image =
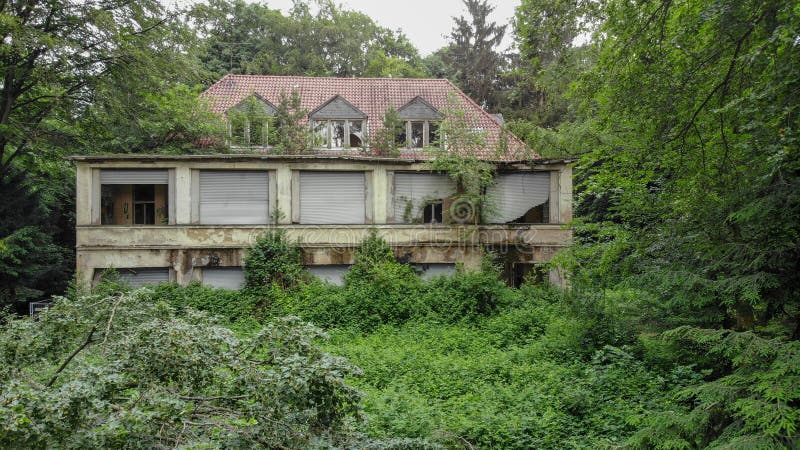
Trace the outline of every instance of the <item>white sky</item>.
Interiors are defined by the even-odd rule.
[[[347,9],[360,11],[371,17],[379,25],[394,30],[400,29],[418,49],[421,55],[425,56],[445,45],[446,39],[453,27],[453,16],[467,15],[466,9],[461,0],[336,0]],[[501,25],[507,24],[504,41],[499,50],[507,49],[513,43],[511,21],[515,7],[519,5],[520,0],[489,0],[489,4],[496,7],[489,19]],[[274,9],[281,9],[285,14],[292,5],[292,0],[262,0],[261,2]],[[193,3],[193,0],[177,0],[179,3]],[[174,3],[176,0],[162,0],[166,3]]]

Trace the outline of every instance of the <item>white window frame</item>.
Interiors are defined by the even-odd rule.
[[[425,148],[430,146],[430,123],[435,123],[440,124],[442,120],[413,120],[409,119],[405,121],[405,133],[406,137],[404,145],[402,148],[408,149]],[[411,146],[412,126],[412,122],[423,122],[423,143],[422,147],[415,147]],[[441,135],[440,140],[441,142]]]
[[[367,119],[363,118],[333,118],[331,119],[312,119],[310,122],[310,128],[312,132],[316,132],[317,124],[321,124],[324,123],[327,130],[327,141],[319,148],[323,148],[333,150],[340,150],[352,148],[365,148],[365,138],[367,127]],[[359,147],[351,147],[349,143],[350,127],[350,122],[355,122],[359,120],[362,124],[362,145]],[[344,146],[340,147],[332,147],[332,122],[341,122],[344,121]]]

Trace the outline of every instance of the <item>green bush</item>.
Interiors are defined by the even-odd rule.
[[[264,309],[264,298],[254,295],[247,291],[239,291],[207,287],[202,285],[198,282],[193,282],[185,287],[172,283],[164,283],[153,287],[152,297],[154,301],[162,301],[171,305],[181,311],[191,308],[207,312],[215,316],[224,318],[232,323],[242,321],[263,319],[266,317]]]
[[[451,323],[463,320],[473,321],[482,316],[487,316],[496,312],[498,308],[509,303],[513,294],[511,289],[504,282],[500,280],[497,273],[484,271],[470,272],[461,271],[452,276],[434,277],[426,286],[423,302],[442,320]]]
[[[248,251],[244,261],[244,269],[247,288],[259,288],[270,287],[274,283],[284,289],[288,289],[294,287],[304,278],[305,272],[302,266],[302,259],[299,247],[289,242],[284,230],[268,231],[258,238],[254,246]]]

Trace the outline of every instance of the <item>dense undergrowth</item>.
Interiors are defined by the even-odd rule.
[[[299,260],[290,258],[267,268],[250,260],[250,270],[262,270],[257,279],[281,281],[249,285],[239,292],[192,286],[160,285],[151,295],[180,308],[191,307],[225,316],[233,328],[244,334],[277,316],[296,315],[330,332],[331,340],[322,345],[330,353],[342,356],[364,372],[347,380],[363,394],[361,405],[365,419],[357,429],[379,442],[415,447],[425,444],[453,448],[668,448],[737,447],[747,438],[762,448],[791,448],[797,440],[798,349],[779,340],[765,341],[754,335],[730,332],[712,336],[688,327],[663,334],[653,319],[659,310],[642,290],[618,288],[592,292],[527,283],[517,290],[500,282],[498,269],[487,261],[481,270],[424,280],[409,266],[395,261],[387,244],[373,236],[363,244],[343,286],[328,285],[296,270]],[[711,415],[728,416],[729,434],[706,432],[703,427],[717,419]],[[280,233],[266,236],[259,245],[276,249],[287,248]],[[297,280],[286,280],[286,273],[294,273]],[[250,255],[271,254],[260,250]]]
[[[748,332],[687,326],[667,328],[657,320],[660,309],[644,291],[622,286],[586,292],[575,285],[570,290],[528,282],[514,289],[500,281],[499,270],[487,259],[482,268],[426,280],[394,258],[387,244],[374,235],[363,243],[342,287],[323,283],[302,270],[297,250],[280,231],[263,236],[246,258],[247,285],[239,291],[167,284],[132,291],[109,279],[91,293],[71,292],[35,321],[7,316],[0,335],[0,360],[6,381],[0,391],[0,444],[11,447],[147,447],[152,445],[216,447],[473,448],[794,448],[797,442],[800,353],[795,341]]]

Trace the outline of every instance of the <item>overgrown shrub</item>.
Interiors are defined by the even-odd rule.
[[[201,448],[277,448],[348,447],[355,437],[351,425],[358,417],[359,394],[344,382],[346,376],[358,375],[358,370],[342,359],[323,352],[317,345],[324,332],[295,318],[277,318],[248,337],[239,337],[209,316],[187,308],[185,314],[154,298],[149,288],[106,297],[92,296],[56,299],[52,307],[39,315],[38,320],[5,316],[0,321],[0,425],[0,448],[137,448],[170,447]]]
[[[295,287],[303,277],[305,272],[302,266],[302,259],[299,247],[288,241],[284,230],[278,230],[267,232],[258,238],[253,247],[249,249],[244,260],[244,267],[246,287],[251,288],[259,288],[270,287],[273,283],[284,289]]]

